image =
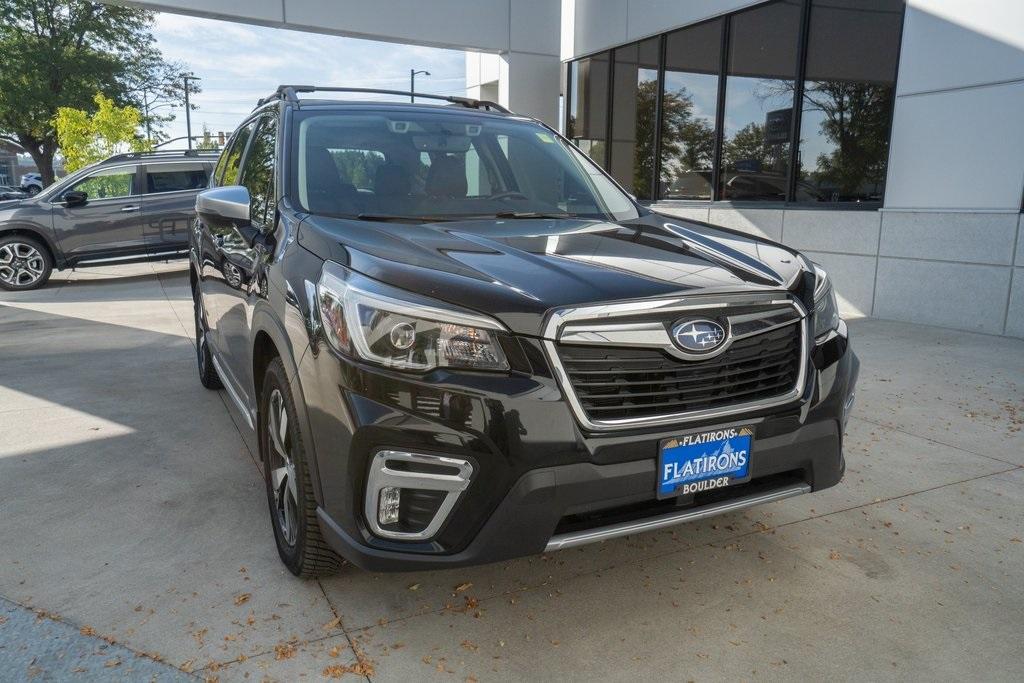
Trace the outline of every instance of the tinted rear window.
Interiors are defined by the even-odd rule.
[[[206,187],[208,180],[208,167],[204,164],[197,163],[195,164],[178,164],[159,167],[148,167],[147,172],[147,192],[152,193],[170,192],[201,189]]]

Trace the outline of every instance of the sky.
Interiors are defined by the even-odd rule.
[[[193,101],[199,108],[192,112],[193,135],[201,134],[204,123],[213,134],[222,131],[230,133],[253,108],[258,99],[271,93],[282,83],[327,85],[408,90],[410,68],[428,70],[431,76],[417,75],[416,92],[461,95],[465,92],[464,52],[315,34],[161,13],[157,15],[154,28],[157,45],[166,59],[181,62],[202,80],[202,92],[194,96]],[[178,117],[164,131],[170,138],[186,135],[184,110],[174,110]]]

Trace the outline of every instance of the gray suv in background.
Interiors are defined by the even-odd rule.
[[[0,203],[0,290],[27,290],[41,287],[50,278],[51,270],[182,257],[188,254],[189,225],[194,215],[195,195],[206,186],[217,157],[217,152],[169,151],[120,154],[78,171],[30,198]]]

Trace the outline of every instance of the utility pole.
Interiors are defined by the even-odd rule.
[[[420,70],[410,69],[410,101],[414,103],[415,101],[415,78],[417,74],[422,74],[427,76],[431,75],[429,71],[424,70]]]
[[[183,75],[184,85],[185,113],[186,115],[187,141],[187,147],[190,151],[192,148],[192,139],[190,115],[189,84],[189,80],[200,80],[199,78],[191,74]]]

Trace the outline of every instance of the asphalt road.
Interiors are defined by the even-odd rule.
[[[854,345],[863,363],[855,413],[847,434],[848,473],[839,487],[671,530],[479,568],[381,576],[350,569],[325,581],[297,581],[278,562],[252,440],[224,394],[205,391],[196,380],[187,274],[181,262],[63,273],[41,292],[0,295],[0,666],[4,680],[124,679],[319,680],[333,676],[379,680],[954,680],[1019,680],[1024,664],[1024,431],[1024,341],[880,321],[853,321]]]

